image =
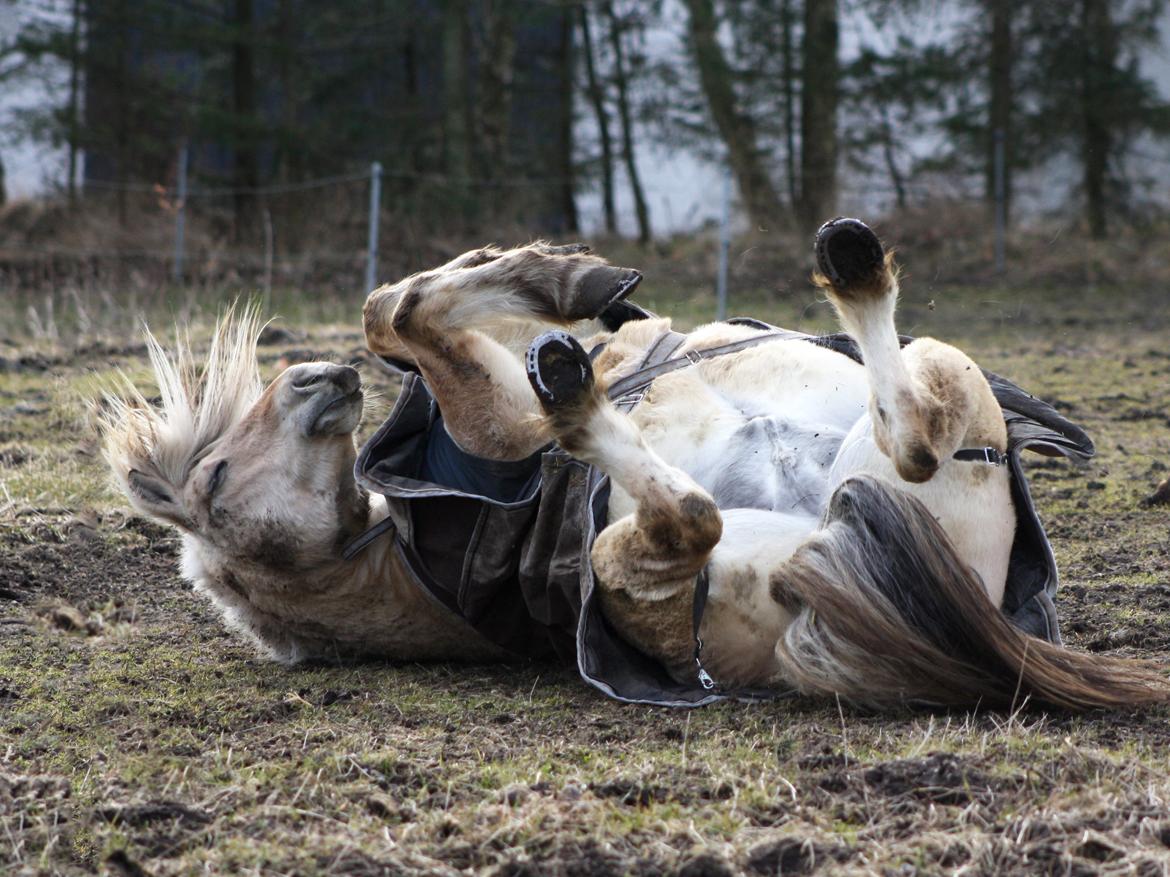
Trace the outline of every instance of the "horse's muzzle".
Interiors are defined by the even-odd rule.
[[[290,388],[295,395],[302,397],[298,418],[302,430],[307,437],[352,433],[360,421],[363,405],[360,375],[354,368],[330,363],[312,363],[295,367],[297,371],[290,375]]]

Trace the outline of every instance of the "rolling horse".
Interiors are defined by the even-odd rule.
[[[186,346],[171,354],[149,339],[162,402],[153,406],[131,385],[104,408],[105,454],[117,481],[137,509],[182,531],[184,575],[223,610],[226,620],[278,660],[377,658],[493,661],[553,653],[576,662],[584,679],[621,700],[679,705],[798,691],[871,705],[1118,707],[1167,701],[1170,687],[1154,667],[1062,647],[1051,602],[1057,572],[1018,459],[1024,449],[1087,458],[1093,446],[1083,432],[1045,405],[941,341],[900,337],[895,328],[898,268],[870,229],[855,219],[836,219],[817,232],[815,280],[835,308],[845,333],[815,338],[748,320],[708,324],[684,335],[627,299],[642,277],[575,246],[484,247],[370,293],[362,316],[369,350],[407,373],[391,416],[358,452],[353,437],[365,404],[359,376],[353,368],[325,363],[294,365],[263,388],[255,359],[256,312],[233,313],[221,321],[202,369]]]

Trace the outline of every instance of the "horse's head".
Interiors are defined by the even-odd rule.
[[[366,525],[369,501],[351,476],[355,455],[353,432],[362,418],[363,398],[359,377],[352,367],[313,362],[288,368],[264,389],[259,376],[255,350],[258,322],[254,310],[239,316],[228,315],[218,324],[206,363],[198,369],[186,344],[169,356],[152,336],[147,343],[161,397],[156,405],[148,403],[140,390],[130,386],[105,409],[105,452],[116,481],[138,511],[179,528],[205,564],[264,568],[285,574],[308,570],[338,558],[340,545]]]

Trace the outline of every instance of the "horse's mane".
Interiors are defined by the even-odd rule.
[[[204,366],[196,363],[189,336],[181,332],[173,354],[167,352],[148,328],[145,339],[160,398],[153,404],[124,373],[116,392],[105,397],[99,411],[106,459],[123,489],[130,470],[138,470],[161,478],[176,488],[184,483],[191,468],[207,448],[244,416],[261,394],[263,388],[256,358],[256,346],[261,320],[256,306],[230,306],[217,321]]]

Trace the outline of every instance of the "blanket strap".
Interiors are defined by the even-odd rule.
[[[967,462],[980,462],[995,466],[1003,466],[1007,461],[1007,456],[994,447],[966,448],[956,451],[953,455],[954,460]]]
[[[670,358],[686,341],[687,335],[668,330],[652,344],[638,369],[632,374],[617,381],[609,387],[608,396],[621,410],[628,411],[641,401],[650,385],[659,377],[716,357],[741,351],[769,341],[793,337],[787,332],[769,332],[731,343],[701,350],[690,350],[680,356]]]
[[[387,517],[369,527],[363,532],[349,540],[342,549],[342,558],[347,561],[351,560],[364,550],[370,544],[383,534],[395,528],[393,519],[388,514]]]
[[[697,670],[697,677],[700,684],[704,689],[710,691],[717,688],[717,684],[704,667],[701,658],[703,643],[700,636],[700,627],[707,600],[709,589],[709,578],[708,567],[704,566],[697,577],[693,603],[693,635],[695,643],[694,654],[694,660]]]

